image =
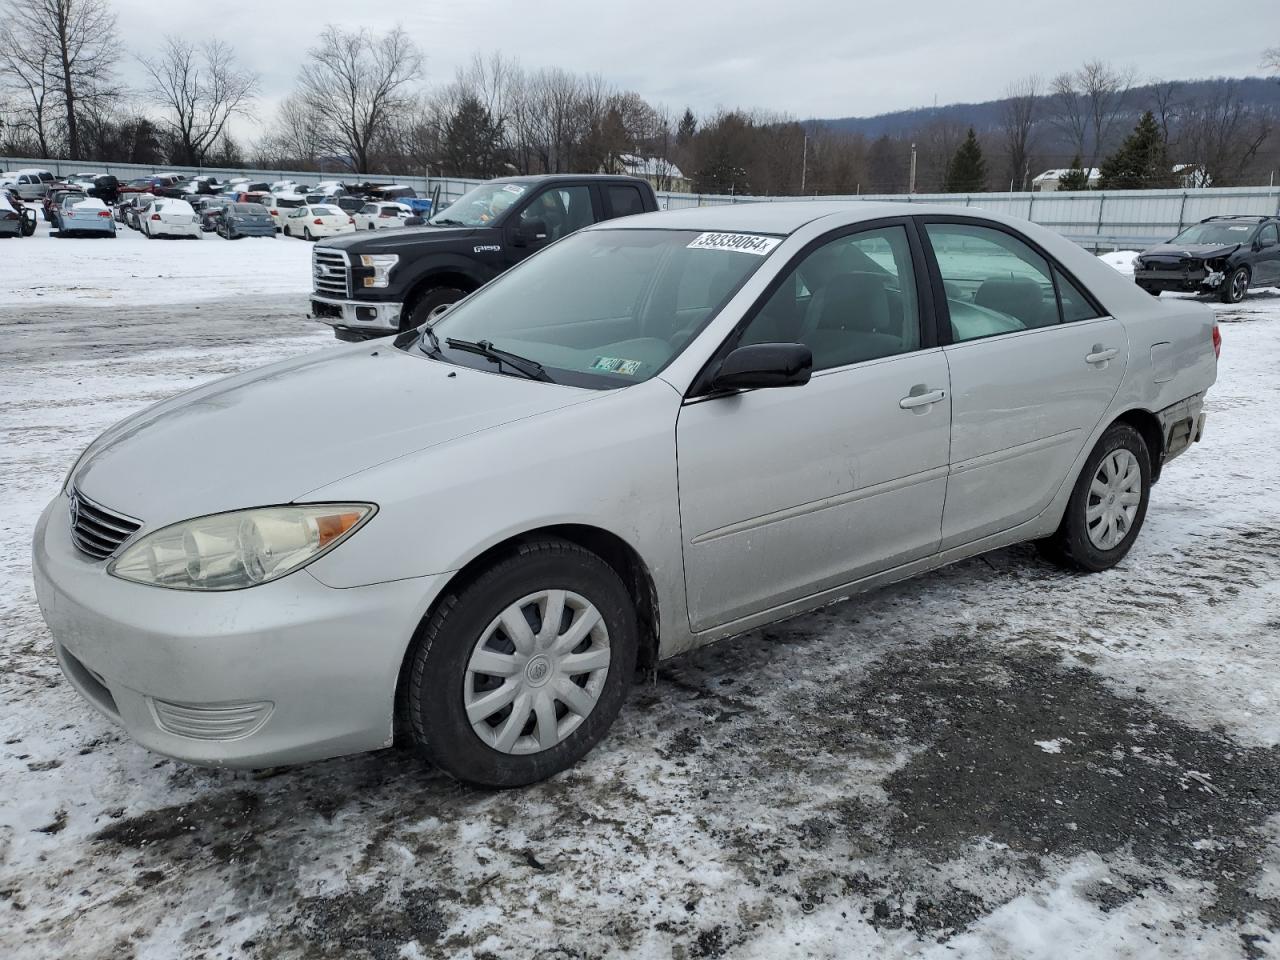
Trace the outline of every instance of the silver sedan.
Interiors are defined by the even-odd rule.
[[[66,677],[90,702],[150,749],[195,763],[257,768],[385,747],[398,737],[457,778],[491,786],[529,783],[568,767],[600,740],[618,713],[637,666],[997,547],[1035,540],[1053,560],[1092,572],[1118,564],[1134,544],[1160,471],[1203,433],[1202,397],[1215,380],[1219,339],[1211,311],[1193,302],[1158,302],[1064,238],[1019,220],[913,204],[799,202],[690,209],[607,222],[557,242],[421,328],[386,340],[336,348],[207,385],[136,414],[99,437],[81,456],[35,530],[36,591]]]

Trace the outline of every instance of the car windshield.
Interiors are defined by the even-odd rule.
[[[1258,225],[1254,223],[1227,222],[1202,223],[1192,226],[1175,237],[1170,243],[1194,245],[1206,244],[1223,245],[1247,242]]]
[[[485,183],[472,189],[428,221],[434,225],[460,225],[474,227],[490,224],[524,196],[529,188],[524,183]]]
[[[512,366],[448,345],[451,340],[483,345],[536,362],[554,382],[605,389],[631,385],[653,377],[681,352],[765,259],[745,245],[712,247],[698,231],[598,229],[575,233],[490,283],[433,323],[430,334],[404,344],[455,363],[509,373]]]

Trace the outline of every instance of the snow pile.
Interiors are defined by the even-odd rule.
[[[1099,255],[1099,259],[1123,274],[1130,275],[1134,274],[1134,262],[1140,251],[1124,250]]]

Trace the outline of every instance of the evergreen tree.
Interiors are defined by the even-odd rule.
[[[697,121],[691,109],[687,107],[677,127],[677,143],[681,146],[687,145],[692,139],[697,131]]]
[[[971,126],[965,139],[957,150],[947,168],[944,191],[950,193],[964,193],[981,192],[986,189],[986,165],[975,132]]]
[[[1166,146],[1157,123],[1151,111],[1147,111],[1139,120],[1132,133],[1114,153],[1104,159],[1100,168],[1099,189],[1148,189],[1171,186],[1173,179]]]
[[[496,175],[499,159],[498,155],[502,136],[502,121],[494,119],[489,111],[477,97],[468,95],[461,99],[456,110],[446,121],[443,136],[443,158],[447,169],[453,176],[486,179]]]
[[[1082,191],[1090,189],[1089,174],[1082,167],[1081,157],[1077,154],[1073,159],[1069,169],[1058,178],[1059,190],[1068,191]]]

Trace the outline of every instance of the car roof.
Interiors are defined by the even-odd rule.
[[[787,235],[820,218],[837,217],[850,223],[882,218],[935,214],[973,216],[996,219],[984,211],[958,206],[901,202],[843,200],[838,201],[803,200],[799,201],[755,202],[695,207],[644,214],[596,224],[592,229],[644,229],[649,228],[782,234]]]
[[[612,181],[648,184],[643,178],[625,175],[607,174],[547,174],[521,175],[495,178],[492,182],[505,183],[540,183],[550,181]]]

